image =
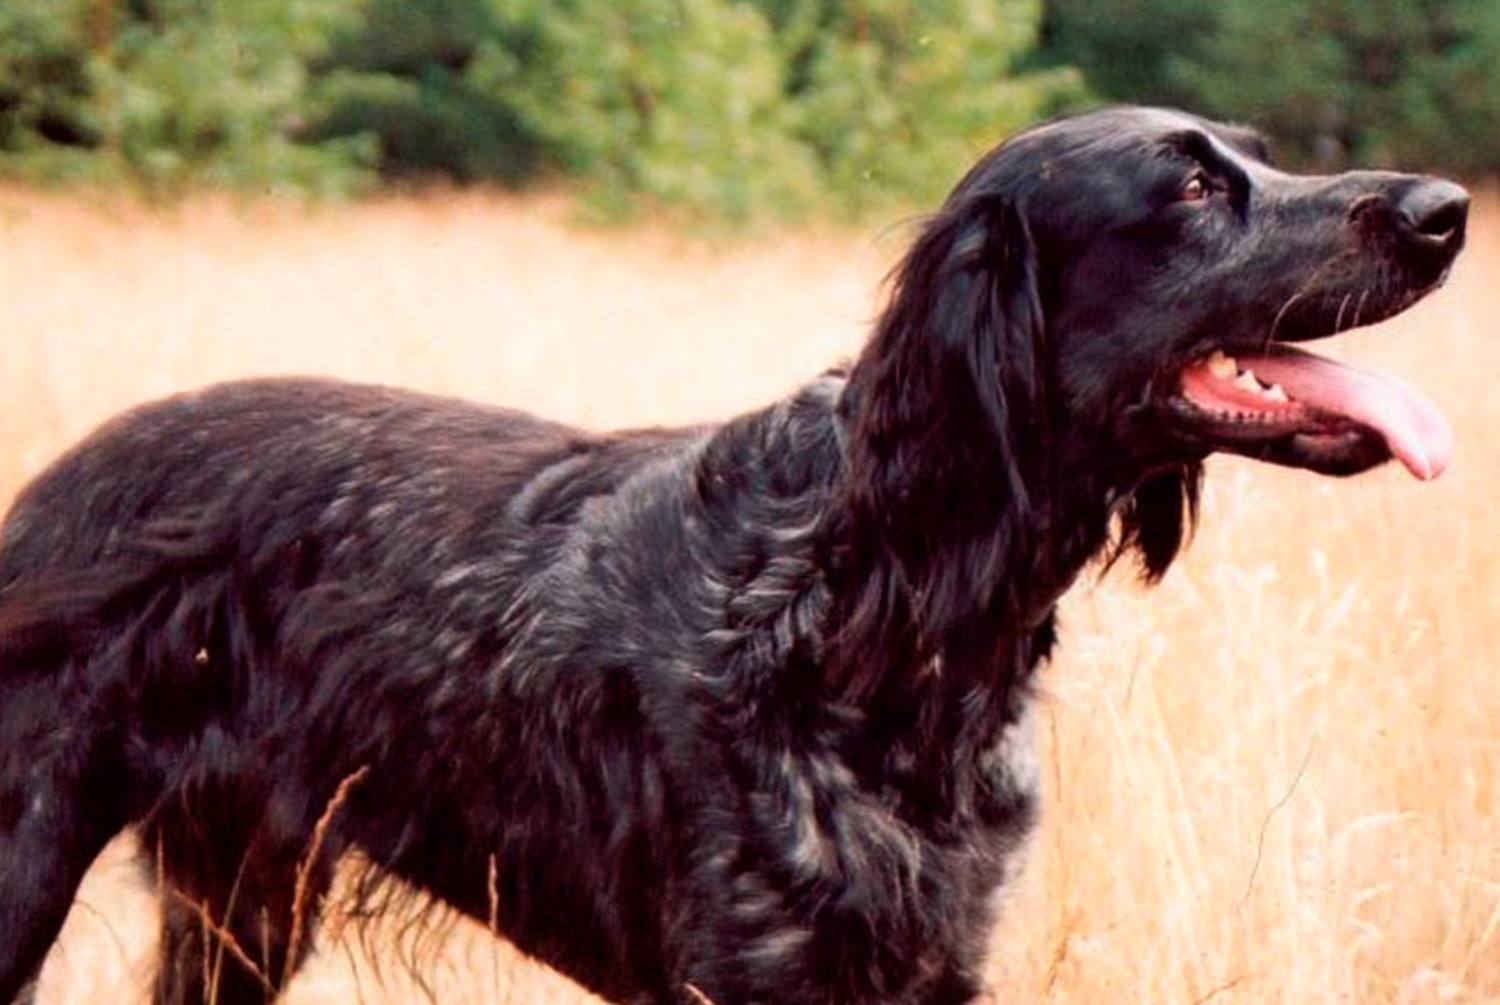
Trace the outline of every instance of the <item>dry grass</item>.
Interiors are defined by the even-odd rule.
[[[1500,267],[1500,208],[1487,206],[1453,287],[1401,320],[1344,341],[1343,353],[1408,374],[1446,403],[1461,437],[1457,464],[1438,484],[1421,486],[1392,469],[1344,484],[1228,460],[1214,464],[1201,538],[1161,588],[1146,594],[1119,577],[1081,584],[1066,602],[1063,657],[1046,675],[1047,816],[996,945],[995,980],[1001,1000],[1084,1003],[1477,1002],[1500,1000],[1500,678],[1500,439],[1500,396],[1490,393],[1489,286]],[[196,203],[166,217],[124,207],[0,190],[0,444],[0,500],[84,430],[123,405],[170,390],[233,375],[294,370],[394,382],[514,403],[592,427],[717,417],[771,398],[857,345],[897,240],[807,234],[717,250],[646,229],[606,235],[570,232],[561,205],[466,196],[307,212],[284,206]],[[586,999],[490,939],[481,926],[453,921],[433,931],[393,924],[367,938],[335,925],[291,997],[298,1004],[407,1001],[420,991],[401,963],[416,956],[436,1000],[559,1003]],[[121,845],[96,867],[45,977],[45,1003],[130,999],[151,939],[151,905]]]

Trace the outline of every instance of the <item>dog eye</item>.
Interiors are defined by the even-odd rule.
[[[1213,191],[1213,186],[1210,179],[1203,172],[1199,171],[1191,175],[1182,185],[1179,191],[1179,200],[1186,202],[1193,202],[1205,200],[1210,197]]]

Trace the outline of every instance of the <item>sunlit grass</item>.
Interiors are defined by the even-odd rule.
[[[1065,602],[1062,656],[1047,672],[1042,722],[1048,798],[1044,821],[996,942],[994,976],[1000,1000],[1074,1002],[1487,1002],[1500,992],[1500,534],[1500,396],[1491,392],[1493,288],[1500,271],[1500,213],[1486,206],[1452,287],[1400,320],[1344,340],[1341,354],[1408,375],[1444,404],[1459,431],[1459,458],[1439,482],[1421,486],[1394,468],[1342,483],[1231,460],[1212,464],[1202,529],[1193,548],[1158,590],[1140,591],[1120,572],[1086,579]],[[0,499],[100,419],[135,401],[216,379],[265,372],[312,372],[397,383],[513,404],[597,428],[720,417],[775,397],[858,346],[900,235],[792,235],[717,249],[652,230],[577,234],[562,204],[464,196],[307,211],[271,204],[195,203],[167,216],[10,190],[0,193]],[[413,958],[438,1001],[557,1003],[585,1000],[466,921],[441,920],[435,933],[393,923],[365,935],[335,923],[291,997],[295,1003],[404,1002],[421,993],[407,971]],[[139,998],[154,919],[135,866],[117,849],[95,872],[46,975],[43,1004]]]

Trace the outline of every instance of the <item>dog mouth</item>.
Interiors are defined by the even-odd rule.
[[[1395,457],[1418,479],[1429,480],[1441,474],[1451,459],[1453,444],[1452,428],[1437,406],[1413,385],[1397,377],[1340,363],[1277,342],[1234,354],[1222,348],[1190,361],[1183,369],[1169,407],[1192,436],[1216,449],[1332,474],[1352,474]]]

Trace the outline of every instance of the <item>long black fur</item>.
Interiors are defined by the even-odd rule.
[[[1349,290],[1361,291],[1367,319],[1402,308],[1439,281],[1457,250],[1418,243],[1400,210],[1424,179],[1369,174],[1303,180],[1271,170],[1250,134],[1174,113],[1122,108],[1039,127],[985,157],[924,228],[894,277],[891,302],[852,368],[822,376],[780,402],[716,427],[594,435],[509,411],[384,388],[294,379],[231,383],[145,406],[107,424],[24,490],[4,524],[0,564],[0,1002],[32,982],[92,859],[112,836],[133,825],[164,887],[158,1002],[238,1004],[272,999],[312,946],[312,923],[336,861],[349,850],[503,932],[523,949],[622,1003],[963,1003],[975,998],[999,891],[1037,813],[1028,711],[1037,668],[1054,646],[1054,603],[1094,555],[1134,550],[1152,579],[1172,563],[1195,511],[1202,459],[1217,445],[1164,417],[1176,369],[1217,338],[1311,337],[1338,329]],[[1386,459],[1383,447],[1353,433],[1336,458],[1285,442],[1258,447],[1270,459],[1343,474]],[[1226,179],[1222,205],[1184,206],[1184,179],[1211,162]]]

